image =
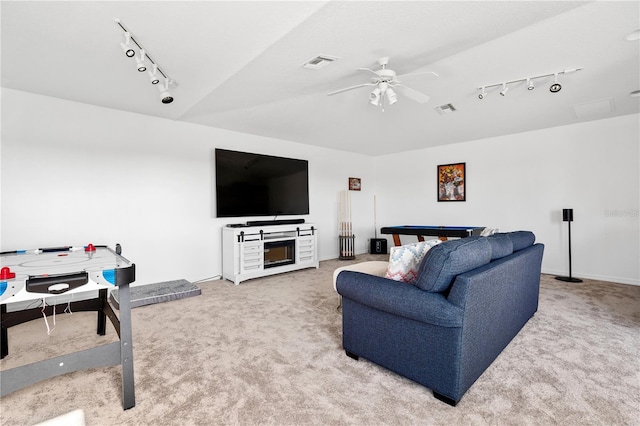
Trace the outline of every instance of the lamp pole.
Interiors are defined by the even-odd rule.
[[[572,265],[571,242],[571,223],[573,220],[573,209],[563,209],[563,221],[568,222],[568,228],[569,260],[569,276],[555,276],[556,280],[568,282],[578,283],[583,281],[581,279],[572,277]]]

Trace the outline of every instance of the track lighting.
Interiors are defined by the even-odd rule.
[[[135,52],[131,46],[130,42],[131,38],[131,36],[129,32],[124,33],[125,37],[125,41],[123,44],[121,41],[120,45],[124,52],[127,57],[131,57],[135,56]]]
[[[167,74],[163,71],[157,63],[144,48],[141,44],[132,34],[119,19],[115,19],[116,23],[124,33],[125,41],[119,44],[127,57],[134,57],[137,70],[142,73],[146,71],[152,84],[157,86],[160,92],[161,103],[168,104],[173,102],[173,97],[168,90],[169,84],[177,86],[177,82],[169,78]],[[135,52],[135,46],[140,52],[139,58]],[[164,84],[159,84],[162,78],[164,78]],[[147,70],[150,66],[151,70]]]
[[[163,104],[167,104],[172,103],[174,99],[170,92],[168,90],[168,86],[170,82],[168,79],[165,79],[165,83],[163,85],[159,85],[158,88],[160,92],[160,97],[161,101]]]
[[[160,80],[159,79],[157,76],[157,64],[153,64],[152,69],[152,70],[148,71],[148,74],[150,78],[151,84],[155,85],[159,83]]]
[[[558,81],[558,75],[556,72],[554,75],[554,82],[550,87],[550,92],[555,93],[559,92],[562,88]]]
[[[532,81],[529,77],[527,80],[527,89],[530,90],[534,90],[535,86],[534,86]]]
[[[481,86],[477,89],[482,91],[478,96],[479,99],[484,99],[487,94],[484,89],[495,87],[502,87],[502,90],[499,92],[503,97],[509,89],[508,85],[512,85],[515,83],[526,82],[526,86],[529,91],[536,89],[533,82],[534,79],[539,79],[554,76],[554,81],[549,90],[553,93],[559,92],[562,88],[561,84],[558,81],[558,75],[561,74],[568,75],[583,69],[579,67],[574,68],[567,68],[561,71],[553,73],[518,79],[504,82]]]

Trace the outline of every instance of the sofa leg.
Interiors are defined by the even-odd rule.
[[[433,394],[435,398],[449,405],[455,407],[457,404],[459,402],[452,399],[434,391],[433,390]]]
[[[353,359],[357,361],[358,359],[359,361],[359,356],[350,352],[345,350],[346,355]]]

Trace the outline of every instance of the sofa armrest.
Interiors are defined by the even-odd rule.
[[[446,327],[461,327],[464,313],[462,308],[451,303],[442,294],[426,292],[408,283],[400,282],[376,276],[352,271],[343,271],[338,275],[336,286],[339,294],[360,304],[395,315],[434,325]]]

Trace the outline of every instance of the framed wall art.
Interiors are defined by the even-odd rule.
[[[466,163],[455,163],[453,164],[437,165],[438,191],[438,202],[453,201],[466,201]]]
[[[349,177],[348,181],[349,185],[349,190],[354,191],[360,191],[361,189],[361,179],[359,178]]]

